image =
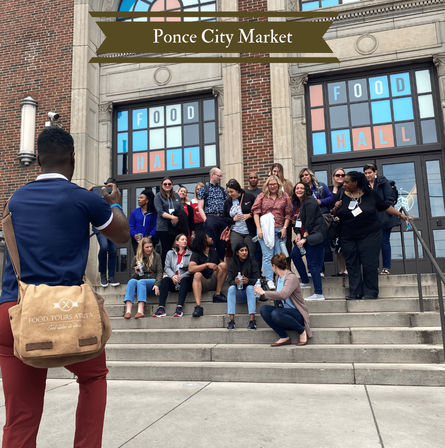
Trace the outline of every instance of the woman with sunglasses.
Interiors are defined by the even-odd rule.
[[[157,232],[161,245],[161,255],[162,265],[164,265],[167,252],[171,249],[176,235],[180,233],[184,233],[181,227],[180,218],[183,218],[184,213],[182,204],[178,196],[173,189],[173,182],[170,177],[166,177],[161,181],[160,190],[155,197],[154,202],[157,213],[157,221],[156,226]]]

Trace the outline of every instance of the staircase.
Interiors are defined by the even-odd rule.
[[[107,346],[107,355],[110,379],[147,380],[216,381],[299,383],[405,385],[445,386],[445,371],[435,275],[422,274],[425,312],[419,312],[416,275],[380,276],[380,298],[376,300],[345,301],[346,291],[343,278],[323,278],[323,289],[327,300],[320,302],[308,302],[313,336],[308,345],[300,347],[294,345],[272,348],[269,344],[277,339],[277,335],[257,316],[258,330],[246,330],[248,321],[247,304],[237,305],[236,330],[227,330],[227,306],[223,303],[212,303],[212,292],[203,296],[204,316],[198,319],[190,317],[195,305],[191,292],[187,297],[183,318],[152,318],[151,314],[158,307],[150,295],[146,310],[146,318],[126,320],[122,318],[124,307],[122,301],[125,285],[115,288],[97,288],[98,292],[104,295],[113,326],[113,334]],[[172,317],[176,304],[176,293],[170,293],[167,304],[167,315]],[[70,373],[63,369],[55,369],[49,372],[52,378],[68,377]],[[303,289],[304,296],[312,295],[312,289]],[[290,332],[293,342],[298,340],[294,332]]]

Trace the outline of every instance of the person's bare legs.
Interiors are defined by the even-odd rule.
[[[227,265],[225,262],[221,262],[218,266],[219,268],[217,274],[217,284],[215,293],[217,295],[221,294],[221,290],[223,286],[227,276]]]
[[[201,306],[202,291],[203,287],[203,282],[204,278],[201,272],[196,272],[193,279],[192,286],[193,293],[197,306]]]

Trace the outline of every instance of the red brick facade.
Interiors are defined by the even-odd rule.
[[[248,172],[253,169],[257,171],[261,181],[269,174],[269,169],[273,162],[273,139],[270,82],[270,64],[240,64],[241,82],[242,124],[242,132],[244,175],[247,184]],[[267,0],[239,0],[239,11],[267,11]],[[265,56],[265,55],[252,55],[250,56]],[[258,20],[266,20],[262,18]]]
[[[2,0],[1,5],[2,19],[0,23],[0,33],[2,40],[0,47],[0,73],[0,171],[2,178],[0,185],[0,205],[1,209],[8,196],[18,187],[35,178],[39,170],[37,161],[26,167],[19,162],[21,113],[20,102],[25,97],[30,96],[37,101],[36,136],[43,128],[48,118],[47,113],[51,110],[60,114],[60,122],[67,131],[70,127],[72,54],[74,2],[63,0]]]

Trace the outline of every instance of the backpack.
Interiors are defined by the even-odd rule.
[[[393,191],[394,197],[394,201],[393,205],[396,205],[398,201],[399,195],[399,194],[398,190],[395,184],[395,181],[391,180],[389,182]]]

